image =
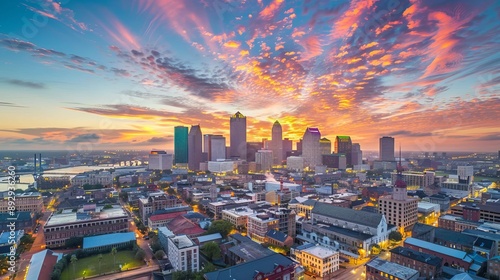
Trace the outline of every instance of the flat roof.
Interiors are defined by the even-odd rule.
[[[82,212],[73,212],[69,213],[53,214],[46,223],[45,227],[79,222],[85,220],[98,220],[111,218],[122,217],[128,217],[124,210],[120,206],[107,209],[102,209],[102,207],[97,207],[100,208],[100,212],[95,212],[91,215],[87,215]]]
[[[211,241],[219,239],[222,239],[222,237],[220,233],[215,233],[213,234],[205,235],[197,237],[198,242],[202,243],[205,242]]]
[[[248,216],[254,214],[254,210],[248,207],[237,207],[239,208],[227,209],[223,210],[222,212],[230,213],[230,214],[241,217],[242,216]]]
[[[319,258],[324,258],[332,256],[336,254],[338,254],[338,252],[332,250],[325,247],[319,245],[315,245],[315,246],[304,249],[301,251],[305,252],[309,253],[309,254]]]
[[[419,273],[418,271],[398,264],[377,258],[375,258],[365,265],[376,269],[383,272],[401,279],[410,279],[416,275],[420,274]]]
[[[196,245],[190,238],[185,235],[182,235],[178,236],[168,238],[171,239],[174,244],[176,244],[176,247],[179,249],[195,246]]]
[[[119,244],[136,240],[135,233],[133,232],[127,232],[123,233],[114,233],[94,236],[88,237],[84,237],[82,249],[88,249],[97,247],[104,246]]]

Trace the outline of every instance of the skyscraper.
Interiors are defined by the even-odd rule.
[[[313,168],[317,165],[321,165],[322,163],[321,153],[320,146],[320,142],[321,134],[318,128],[307,128],[303,136],[302,143],[302,156],[304,159],[304,166],[311,168]]]
[[[202,138],[203,138],[201,130],[200,125],[192,125],[188,135],[188,166],[190,170],[200,170],[200,164],[202,161]]]
[[[209,160],[214,161],[216,161],[222,159],[226,159],[226,139],[224,136],[220,135],[211,135],[210,140],[210,156]]]
[[[293,141],[288,138],[284,138],[283,141],[283,145],[282,143],[283,149],[283,159],[286,159],[287,157],[287,153],[291,153],[293,149]]]
[[[394,155],[395,145],[394,138],[392,137],[385,136],[379,139],[379,160],[384,161],[394,161],[395,159]]]
[[[352,150],[351,157],[352,165],[358,165],[362,164],[362,152],[359,143],[353,143],[352,146]]]
[[[272,127],[272,131],[271,148],[273,155],[273,164],[277,165],[281,165],[283,160],[283,145],[282,132],[282,128],[279,122],[276,120]]]
[[[238,111],[230,117],[230,157],[235,158],[246,159],[246,141],[247,143],[246,134],[246,117]]]
[[[352,166],[352,142],[350,137],[348,136],[337,136],[335,142],[335,152],[339,154],[345,154],[347,163],[347,166]]]
[[[247,142],[247,162],[255,162],[256,160],[255,155],[257,151],[263,149],[263,147],[262,142]]]
[[[174,127],[174,158],[175,164],[183,164],[188,163],[188,127],[182,126],[178,126]]]
[[[327,154],[331,154],[331,141],[325,137],[324,137],[320,139],[320,145],[321,153],[322,155]]]

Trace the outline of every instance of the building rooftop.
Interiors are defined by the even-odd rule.
[[[182,216],[177,216],[167,223],[167,228],[172,231],[175,235],[189,235],[191,236],[200,235],[206,231],[203,229],[198,225],[194,223],[190,220]]]
[[[355,231],[351,229],[333,225],[323,224],[319,223],[318,225],[323,229],[326,230],[341,234],[347,236],[355,238],[359,240],[367,240],[371,238],[373,238],[374,235],[363,233],[364,232]],[[370,214],[370,212],[366,212],[362,211],[365,213]]]
[[[280,242],[285,242],[288,236],[288,235],[282,232],[272,229],[266,233],[266,237],[267,237],[271,238]]]
[[[115,233],[93,236],[83,238],[83,244],[82,249],[89,249],[102,246],[107,246],[112,245],[119,244],[131,241],[136,241],[136,238],[134,232],[127,232],[123,233]]]
[[[197,245],[186,235],[178,235],[180,236],[170,237],[169,238],[176,246],[179,249],[191,247]]]
[[[9,243],[9,239],[11,232],[9,231],[3,231],[0,235],[0,245],[7,244]],[[14,238],[16,241],[17,243],[18,238],[22,237],[24,235],[24,231],[22,230],[16,230],[14,233]]]
[[[173,219],[186,213],[185,211],[180,211],[182,212],[175,212],[159,214],[152,215],[148,218],[152,221],[160,221],[164,220]]]
[[[33,254],[30,261],[28,271],[24,279],[33,279],[46,280],[50,280],[53,268],[58,261],[63,257],[63,253],[55,253],[48,249],[43,250],[43,251]]]
[[[407,244],[423,248],[425,248],[434,252],[439,252],[439,253],[459,259],[461,259],[467,262],[472,262],[472,260],[468,255],[466,252],[454,249],[444,246],[439,245],[429,242],[421,240],[414,238],[407,238],[404,242],[404,244]]]
[[[233,215],[241,217],[242,216],[247,216],[252,215],[254,214],[254,210],[248,207],[237,207],[239,208],[227,209],[223,210],[223,212],[229,213]]]
[[[98,207],[98,211],[91,213],[93,214],[80,213],[76,212],[66,213],[57,214],[57,213],[51,215],[45,225],[45,227],[78,222],[84,220],[96,220],[113,218],[122,217],[128,217],[125,211],[120,207],[115,207],[108,209],[104,209]]]
[[[241,243],[228,249],[229,251],[240,258],[246,261],[256,260],[274,253],[274,252],[267,248],[249,239],[250,240],[245,240]]]
[[[295,264],[292,260],[280,254],[272,253],[274,254],[255,260],[246,262],[227,268],[204,274],[207,280],[226,280],[230,279],[245,280],[253,280],[256,274],[262,272],[265,274],[273,272],[275,268],[279,265],[284,267],[288,267]]]
[[[325,258],[333,256],[336,254],[338,254],[339,253],[335,251],[319,245],[314,245],[316,246],[309,247],[302,250],[302,251],[314,256],[318,258]]]
[[[411,249],[400,246],[390,250],[391,254],[396,254],[404,256],[411,259],[437,267],[441,266],[442,259],[438,257],[425,253],[416,251],[416,250]]]
[[[375,258],[365,265],[375,269],[393,276],[403,280],[408,279],[413,279],[414,275],[419,275],[418,271],[401,265],[377,258]]]
[[[220,239],[222,239],[222,235],[219,233],[215,233],[213,234],[205,235],[197,237],[196,239],[197,239],[199,243],[203,243]]]
[[[379,225],[382,219],[383,215],[378,213],[373,213],[361,211],[354,210],[349,208],[345,208],[339,207],[324,203],[317,202],[312,210],[313,215],[318,214],[323,215],[341,220],[350,221],[355,222],[359,224],[364,225],[375,228]]]

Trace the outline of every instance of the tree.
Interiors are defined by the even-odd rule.
[[[221,252],[220,248],[217,243],[213,242],[208,242],[203,245],[201,249],[210,261],[211,261],[222,258],[221,257]]]
[[[224,239],[225,238],[226,238],[229,233],[234,229],[234,225],[229,222],[230,221],[222,220],[217,220],[213,222],[212,223],[206,233],[207,234],[220,233]]]
[[[174,188],[170,187],[168,187],[166,191],[169,195],[174,195],[175,193],[175,192]]]
[[[160,260],[164,258],[165,254],[166,253],[162,250],[157,250],[159,251],[156,251],[154,255],[156,259]]]
[[[399,231],[392,231],[389,235],[389,239],[394,242],[398,242],[402,240],[403,236],[402,235]]]
[[[78,260],[76,256],[76,255],[73,254],[71,257],[71,262],[73,266],[73,276],[76,280],[76,276],[75,273],[76,275],[75,269],[77,260]]]
[[[98,255],[99,267],[99,274],[101,273],[101,269],[100,266],[101,268],[101,263],[103,256],[104,255],[100,254]]]
[[[65,241],[65,246],[71,248],[75,248],[83,245],[83,237],[80,237],[74,236],[72,237],[71,237]]]
[[[143,260],[144,259],[146,255],[145,251],[141,248],[139,249],[138,249],[135,255],[135,258],[139,260]]]
[[[117,251],[116,247],[113,247],[111,250],[111,254],[113,255],[114,259],[114,268],[116,265],[116,257]]]

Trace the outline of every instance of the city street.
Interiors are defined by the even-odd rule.
[[[23,280],[25,276],[27,267],[31,259],[32,255],[45,249],[45,240],[43,232],[43,228],[48,218],[52,212],[48,211],[43,213],[43,216],[39,220],[40,226],[38,232],[35,237],[34,243],[29,251],[23,253],[17,261],[17,274],[14,280]]]

